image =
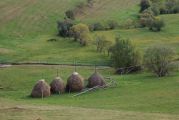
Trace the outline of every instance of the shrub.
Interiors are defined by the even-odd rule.
[[[101,30],[105,30],[105,28],[103,24],[99,22],[98,23],[94,23],[93,26],[93,30],[96,31]]]
[[[109,22],[108,20],[108,25],[109,29],[114,29],[118,27],[119,27],[119,26],[118,22],[114,21],[115,20],[110,20]]]
[[[146,9],[148,10],[143,11],[141,15],[140,16],[140,23],[142,27],[145,27],[150,25],[154,18],[153,13],[150,9]]]
[[[169,14],[178,13],[179,11],[179,2],[176,0],[167,0],[167,2],[166,0],[160,8],[160,14]]]
[[[140,12],[142,12],[147,9],[151,6],[150,0],[141,0],[140,4],[141,10],[140,8]]]
[[[73,25],[73,22],[70,20],[66,19],[63,21],[59,21],[58,24],[57,29],[58,27],[58,35],[64,37],[69,37],[70,35],[70,29]]]
[[[151,22],[148,26],[150,30],[155,31],[161,31],[161,30],[165,25],[164,21],[162,21],[164,20],[158,17],[155,17],[155,19],[151,21]]]
[[[126,67],[135,66],[140,64],[140,55],[138,51],[136,49],[132,44],[131,41],[127,40],[121,39],[121,37],[117,37],[116,39],[116,43],[115,44],[112,48],[111,53],[111,57],[112,65],[116,68]]]
[[[82,33],[80,36],[80,43],[82,46],[86,46],[90,43],[88,42],[92,40],[92,39],[91,35],[88,33]]]
[[[75,18],[75,11],[73,10],[67,10],[65,13],[67,18],[74,20]]]
[[[151,8],[151,10],[153,13],[153,15],[157,16],[161,13],[160,12],[159,8],[157,4],[153,4]]]
[[[93,6],[94,0],[87,0],[88,6],[91,7]]]
[[[173,13],[179,13],[179,2],[173,9]]]
[[[167,14],[168,13],[166,7],[165,6],[161,6],[159,10],[160,12],[160,14]]]
[[[165,2],[166,10],[167,8],[168,14],[169,14],[173,13],[173,9],[176,4],[176,1],[174,0],[169,0]]]
[[[151,47],[146,50],[144,57],[145,58],[144,61],[146,65],[146,66],[149,70],[153,72],[160,77],[166,76],[169,73],[170,67],[171,62],[174,56],[174,52],[171,48],[162,46],[153,46],[155,47]]]
[[[76,25],[75,24],[72,28],[71,26],[71,30],[72,36],[73,36],[75,41],[79,41],[81,45],[85,46],[85,44],[86,46],[88,42],[91,38],[89,33],[89,29],[87,25],[85,24],[80,23]]]
[[[101,52],[99,53],[104,52],[104,54],[106,50],[107,52],[110,47],[111,47],[112,43],[112,42],[108,40],[107,39],[105,36],[97,36],[96,38],[96,42],[97,52]]]
[[[128,29],[132,27],[133,26],[135,26],[134,21],[131,19],[127,19],[124,25],[124,27]]]

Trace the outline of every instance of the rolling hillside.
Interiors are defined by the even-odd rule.
[[[60,65],[7,65],[8,68],[1,66],[1,63],[26,62],[36,62],[63,63],[72,64],[76,59],[78,63],[85,64],[95,64],[108,65],[110,59],[108,55],[102,54],[96,52],[95,39],[91,40],[89,46],[83,47],[69,38],[57,37],[57,20],[64,20],[64,14],[66,10],[72,9],[81,2],[87,1],[85,0],[0,0],[0,119],[5,120],[78,120],[135,120],[179,120],[179,66],[176,61],[177,68],[167,76],[160,78],[149,72],[144,70],[133,74],[120,75],[114,74],[115,70],[110,67],[102,67],[97,66],[97,71],[106,78],[110,78],[117,83],[115,87],[96,90],[83,94],[77,97],[72,96],[78,93],[68,93],[53,95],[49,97],[41,99],[34,99],[29,96],[34,85],[39,79],[45,79],[47,83],[51,83],[52,79],[58,74],[57,69],[59,70],[59,74],[65,83],[74,70],[74,66]],[[164,19],[166,24],[161,32],[152,32],[145,28],[132,28],[128,29],[120,27],[118,29],[112,30],[89,32],[93,38],[98,35],[106,36],[107,39],[114,42],[116,35],[120,35],[124,38],[129,38],[142,53],[150,46],[155,44],[162,45],[166,45],[176,50],[176,59],[179,59],[179,14],[168,14],[159,16]],[[136,20],[139,10],[139,0],[94,0],[94,6],[85,8],[82,13],[78,14],[75,22],[81,22],[87,24],[98,22],[106,23],[109,20],[116,20],[120,25],[124,23],[129,19]],[[84,78],[86,84],[88,78],[94,71],[94,67],[86,66],[76,66],[77,70]],[[49,39],[57,40],[49,42]]]
[[[10,0],[6,1],[0,1],[0,62],[23,62],[36,61],[59,62],[71,62],[75,59],[83,62],[96,63],[94,62],[105,63],[109,58],[105,55],[96,53],[95,46],[93,41],[90,46],[86,47],[82,47],[77,43],[75,43],[68,39],[61,38],[56,36],[57,32],[57,21],[64,19],[64,12],[69,9],[73,8],[82,1],[84,2],[86,0],[53,0],[53,2],[48,0],[18,0],[16,1]],[[161,33],[157,33],[151,32],[146,29],[129,29],[127,30],[118,28],[118,30],[109,31],[93,32],[94,36],[97,34],[105,35],[114,42],[115,35],[119,34],[123,37],[133,40],[137,47],[143,51],[150,45],[155,44],[166,44],[173,47],[178,51],[177,45],[179,44],[178,39],[179,29],[178,18],[179,20],[179,15],[176,14],[172,15],[166,15],[162,16],[166,21],[166,26]],[[115,20],[122,24],[127,18],[135,19],[139,9],[138,4],[139,0],[124,0],[126,1],[118,0],[102,0],[95,0],[93,8],[85,8],[84,13],[77,16],[77,21],[80,21],[84,23],[91,23],[100,21],[104,22],[110,20]],[[48,42],[46,41],[52,38],[57,39],[57,42]]]
[[[6,1],[0,1],[0,44],[0,61],[3,62],[7,62],[7,61],[11,62],[34,61],[48,61],[52,62],[69,61],[73,61],[75,58],[81,61],[84,61],[96,58],[94,61],[98,61],[108,59],[105,55],[97,54],[95,51],[95,46],[93,45],[85,48],[81,48],[78,44],[71,42],[70,40],[56,37],[57,31],[57,21],[64,19],[64,12],[69,9],[73,8],[81,1],[79,0],[53,0],[53,2],[46,0],[19,0],[17,1],[10,0]],[[111,15],[112,18],[116,19],[116,13],[122,8],[121,13],[123,9],[128,10],[128,8],[133,9],[137,8],[137,2],[131,2],[135,4],[126,4],[127,7],[125,8],[121,1],[116,1],[110,2],[106,0],[102,1],[101,0],[95,2],[94,8],[97,9],[95,12],[99,12],[105,15]],[[110,7],[115,5],[118,4],[116,10],[115,8],[115,13],[111,14],[112,12],[109,11]],[[47,40],[53,38],[59,39],[57,43],[48,43]],[[138,12],[134,10],[129,12],[126,16],[130,17],[130,15]],[[81,17],[88,19],[88,15],[86,16],[81,16],[77,17],[77,21],[81,19]],[[100,6],[108,7],[102,9]],[[124,3],[129,3],[129,1]],[[86,0],[81,0],[82,1]]]
[[[140,0],[95,0],[94,2],[94,6],[91,8],[87,8],[89,9],[84,10],[84,13],[78,16],[78,20],[83,21],[89,23],[97,22],[101,21],[104,22],[110,20],[115,20],[121,23],[122,21],[123,23],[126,19],[131,18],[129,19],[134,18],[132,19],[136,18],[137,12],[139,11],[139,7],[138,7]]]

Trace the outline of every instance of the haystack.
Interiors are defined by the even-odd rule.
[[[55,93],[53,94],[57,93],[60,94],[65,92],[65,85],[63,81],[60,77],[56,77],[51,83],[50,85],[51,87],[51,93]]]
[[[92,74],[88,80],[88,85],[87,86],[88,88],[92,88],[98,86],[105,86],[106,85],[104,77],[97,72],[96,72]]]
[[[31,94],[31,97],[38,98],[43,97],[41,98],[46,97],[50,96],[51,92],[50,91],[50,86],[44,81],[46,80],[39,80],[34,87]]]
[[[77,92],[81,91],[84,87],[84,79],[79,73],[75,72],[68,78],[66,87],[66,91],[71,92]]]

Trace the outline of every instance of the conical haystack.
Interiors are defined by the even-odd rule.
[[[65,85],[63,81],[60,77],[56,77],[51,83],[50,85],[51,87],[51,93],[52,93],[56,94],[55,93],[61,94],[59,93],[64,93],[65,91]]]
[[[34,87],[31,94],[31,97],[38,98],[43,97],[41,98],[46,97],[50,96],[51,92],[50,91],[50,86],[44,81],[46,80],[39,80]]]
[[[75,72],[68,78],[67,82],[66,89],[68,92],[77,92],[81,91],[84,87],[84,79],[79,73]]]
[[[106,84],[103,76],[101,75],[97,72],[96,71],[93,75],[92,73],[92,77],[91,75],[89,79],[88,78],[88,83],[87,87],[92,88],[96,86],[105,86]]]

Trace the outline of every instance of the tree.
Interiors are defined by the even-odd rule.
[[[147,9],[143,11],[140,16],[140,24],[142,27],[151,26],[152,21],[153,23],[154,17],[153,12],[149,9]]]
[[[88,33],[90,32],[88,26],[85,24],[80,23],[76,25],[75,24],[72,28],[71,26],[71,33],[74,38],[75,41],[79,41],[81,45],[82,44],[83,46],[87,45],[87,43],[91,38],[90,34]]]
[[[145,53],[144,57],[144,61],[145,65],[149,70],[153,72],[160,77],[166,76],[169,72],[170,68],[170,65],[173,59],[174,55],[175,55],[173,50],[171,48],[162,46],[154,46],[149,48],[148,48]]]
[[[80,37],[80,43],[82,46],[86,46],[90,43],[88,42],[92,40],[92,39],[91,35],[88,33],[82,33]]]
[[[140,12],[142,12],[147,9],[151,6],[150,0],[141,0],[140,4],[141,10],[140,8]]]
[[[64,37],[69,37],[70,35],[70,29],[73,25],[73,22],[71,20],[67,19],[63,20],[65,21],[59,21],[58,24],[58,35]]]
[[[152,23],[148,24],[149,29],[153,31],[161,31],[161,30],[165,25],[164,21],[162,21],[164,20],[158,17],[156,17],[150,22]]]
[[[118,22],[114,20],[112,20],[108,21],[109,30],[110,29],[114,29],[118,27],[119,27],[119,26]]]
[[[67,10],[65,13],[66,17],[70,19],[75,20],[75,10]]]
[[[130,40],[126,40],[121,38],[122,37],[117,37],[116,40],[116,42],[114,46],[112,47],[111,56],[112,65],[116,68],[126,67],[135,66],[140,64],[140,54],[132,44]]]
[[[97,52],[101,52],[99,53],[104,52],[104,54],[106,50],[107,52],[110,48],[112,44],[112,42],[108,40],[107,39],[105,36],[97,36],[96,38],[96,42]],[[109,53],[108,54],[109,56]]]

